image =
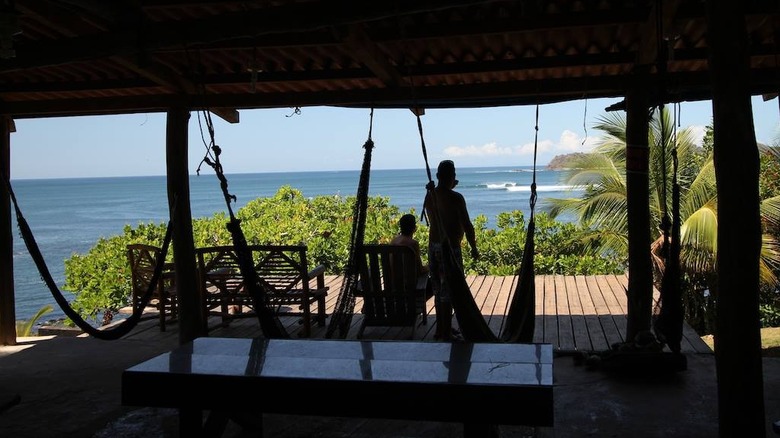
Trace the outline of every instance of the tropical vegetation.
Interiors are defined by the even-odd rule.
[[[20,320],[16,321],[15,327],[17,336],[22,337],[26,337],[34,335],[34,328],[39,320],[45,315],[53,311],[53,305],[44,305],[30,319],[24,320]]]
[[[680,235],[680,260],[685,318],[701,334],[712,333],[716,294],[717,214],[717,191],[713,162],[711,126],[707,130],[703,147],[697,146],[693,129],[677,129],[668,110],[654,111],[648,134],[651,224],[656,227],[651,234],[657,238],[651,245],[657,288],[664,271],[664,250],[669,241],[672,210],[672,185],[676,182],[680,189],[679,213],[681,222]],[[574,212],[583,231],[574,238],[601,253],[626,257],[628,230],[626,176],[626,121],[623,113],[610,113],[600,118],[596,128],[603,133],[593,154],[574,157],[564,182],[583,188],[585,193],[579,198],[551,200],[550,214],[554,217],[563,212]],[[778,240],[780,201],[777,176],[780,166],[775,149],[761,145],[762,173],[760,187],[764,228],[761,262],[762,296],[762,322],[766,327],[778,323],[778,271],[780,267]]]
[[[330,196],[304,197],[300,190],[283,185],[273,197],[253,199],[235,213],[249,244],[306,244],[309,263],[324,265],[328,274],[341,274],[345,272],[352,229],[354,197]],[[84,255],[75,254],[65,262],[65,289],[77,295],[71,305],[81,316],[98,324],[108,323],[117,311],[129,304],[131,286],[129,267],[126,256],[126,246],[130,243],[147,243],[159,246],[163,243],[165,224],[140,224],[136,227],[126,226],[121,235],[101,239]],[[535,268],[538,274],[600,274],[625,272],[624,262],[614,257],[602,257],[572,238],[582,231],[576,224],[557,222],[543,212],[536,215],[535,247],[537,251]],[[464,251],[464,270],[471,274],[513,275],[519,267],[527,231],[526,219],[520,210],[498,214],[495,228],[487,228],[487,217],[479,216],[474,220],[481,254],[478,260],[471,259],[468,251]],[[405,213],[389,202],[389,197],[369,198],[364,243],[387,243],[398,233],[398,219]],[[209,218],[200,218],[192,221],[195,246],[229,245],[233,242],[226,226],[228,219],[222,212]],[[427,225],[423,222],[418,224],[417,237],[422,248],[428,247]]]
[[[707,127],[702,146],[696,144],[695,132],[690,128],[678,129],[667,110],[655,111],[649,129],[650,197],[649,202],[654,241],[650,246],[655,268],[656,287],[660,287],[673,210],[671,191],[673,184],[678,184],[681,196],[679,205],[682,287],[685,318],[700,334],[712,333],[716,293],[717,215],[717,194],[713,161],[712,126]],[[568,170],[562,183],[578,186],[584,190],[579,198],[551,200],[552,207],[535,215],[535,273],[540,274],[585,275],[623,273],[627,266],[626,122],[623,113],[602,115],[595,128],[603,133],[593,154],[573,154],[566,163]],[[331,196],[305,197],[295,188],[283,185],[274,196],[254,199],[236,212],[249,244],[307,244],[310,263],[325,265],[327,274],[342,274],[346,269],[352,225],[354,197]],[[65,289],[77,295],[71,306],[84,318],[107,324],[118,310],[128,305],[130,294],[130,274],[125,252],[128,243],[147,243],[161,246],[166,226],[161,223],[125,227],[121,235],[101,239],[85,255],[74,255],[65,262]],[[773,147],[761,146],[761,169],[759,190],[762,201],[763,243],[761,258],[761,310],[762,326],[780,326],[780,293],[777,286],[780,269],[780,157],[777,144]],[[520,210],[498,214],[494,228],[487,228],[487,217],[479,216],[474,220],[481,257],[475,261],[464,251],[466,273],[481,275],[514,275],[519,267],[528,228],[527,219]],[[386,243],[397,233],[397,222],[403,213],[385,197],[369,198],[364,243]],[[232,244],[231,237],[225,226],[229,221],[222,212],[211,217],[194,219],[193,226],[195,246]],[[427,248],[427,227],[424,222],[419,224],[416,236],[423,248]],[[576,223],[556,221],[562,212],[575,213]]]

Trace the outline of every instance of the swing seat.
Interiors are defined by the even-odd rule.
[[[162,250],[158,247],[146,244],[137,243],[127,245],[127,257],[129,262],[131,274],[132,303],[134,311],[143,311],[139,309],[143,295],[147,292],[158,260]],[[172,321],[176,320],[177,313],[177,295],[175,287],[175,277],[172,263],[165,263],[162,274],[147,306],[158,310],[160,330],[165,332],[166,326],[166,320],[169,316]]]
[[[423,325],[427,324],[426,301],[433,296],[428,274],[417,274],[417,256],[409,246],[377,244],[378,245],[363,245],[357,255],[359,275],[358,291],[354,294],[363,300],[363,319],[357,337],[361,339],[366,327],[410,327],[410,339],[414,339],[417,317],[421,316]]]
[[[306,259],[307,247],[303,245],[249,245],[254,267],[270,308],[278,315],[296,315],[301,316],[299,323],[303,325],[302,337],[311,337],[311,324],[313,320],[320,326],[324,326],[327,317],[325,300],[329,289],[325,284],[324,276],[325,268],[321,265],[310,270]],[[239,258],[233,246],[210,247],[196,248],[196,253],[202,301],[207,314],[221,316],[223,326],[228,325],[231,319],[250,316],[256,317],[254,300],[241,275]],[[312,307],[315,303],[317,308],[316,316],[312,314]]]

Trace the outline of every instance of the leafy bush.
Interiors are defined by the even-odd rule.
[[[343,274],[348,260],[355,196],[330,196],[304,197],[301,191],[288,186],[282,186],[273,197],[253,199],[235,213],[241,221],[241,227],[249,244],[307,244],[310,265],[323,264],[328,274]],[[117,310],[130,304],[130,275],[125,248],[130,243],[145,243],[162,246],[166,224],[141,224],[137,227],[125,226],[122,235],[101,239],[84,255],[74,255],[65,262],[65,289],[74,293],[76,298],[71,305],[83,318],[106,323]],[[603,257],[590,254],[573,238],[581,229],[574,224],[557,222],[542,212],[536,216],[535,255],[537,274],[603,274],[624,272],[625,268],[616,257]],[[479,215],[474,221],[480,253],[480,260],[472,260],[467,250],[463,250],[465,271],[470,274],[488,275],[515,275],[520,264],[528,226],[520,210],[498,214],[496,229],[486,229],[487,218]],[[405,213],[415,213],[414,209],[403,213],[385,197],[370,197],[368,205],[364,243],[387,243],[398,233],[398,219]],[[193,234],[195,246],[232,245],[232,237],[225,227],[229,219],[221,212],[209,218],[193,219]],[[423,260],[427,261],[428,226],[422,221],[418,226],[416,236],[423,251]],[[172,248],[167,256],[172,260]]]

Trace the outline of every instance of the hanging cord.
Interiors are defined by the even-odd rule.
[[[441,215],[437,214],[435,218],[437,222],[442,250],[442,262],[444,266],[444,278],[442,278],[442,287],[449,287],[453,308],[462,334],[465,340],[473,342],[495,342],[500,341],[486,323],[470,291],[460,261],[456,260],[452,245],[446,233]],[[432,178],[420,115],[420,111],[415,111],[422,152],[425,164],[428,180],[426,187],[426,196],[423,208],[423,215],[427,207],[434,211],[438,211],[438,203],[436,193],[436,186]]]
[[[196,172],[200,174],[200,166],[205,163],[213,169],[219,181],[228,212],[230,220],[226,227],[231,234],[241,274],[244,279],[244,283],[252,298],[254,306],[262,331],[267,338],[289,338],[289,335],[274,311],[270,306],[266,291],[255,269],[252,253],[249,247],[240,224],[240,220],[234,214],[232,204],[237,198],[229,192],[227,179],[224,174],[223,168],[220,161],[221,149],[215,142],[215,132],[212,119],[205,101],[205,86],[201,85],[201,96],[204,100],[203,105],[204,118],[208,132],[208,144],[204,136],[199,114],[199,124],[202,139],[206,148],[205,154]]]
[[[584,100],[585,100],[584,112],[583,117],[583,123],[584,137],[582,143],[581,141],[581,146],[584,146],[588,138],[588,133],[586,121],[587,121],[587,106],[588,100],[586,95]]]
[[[289,335],[274,311],[269,306],[266,291],[260,280],[255,268],[251,252],[240,224],[240,220],[235,216],[231,204],[237,200],[235,196],[229,193],[227,179],[224,174],[220,161],[221,149],[214,141],[214,132],[210,116],[206,113],[206,119],[209,127],[211,151],[213,155],[208,154],[201,160],[213,168],[218,179],[228,211],[230,220],[226,227],[231,234],[241,274],[244,279],[244,283],[251,295],[261,328],[267,338],[289,338]]]
[[[78,327],[91,336],[103,340],[113,340],[118,339],[127,334],[137,325],[157,286],[161,276],[172,234],[173,223],[169,221],[160,253],[156,263],[154,271],[147,290],[141,298],[139,306],[134,308],[131,316],[111,328],[101,329],[94,327],[81,317],[70,305],[54,281],[32,232],[20,208],[6,171],[2,171],[3,181],[13,203],[20,233],[42,279],[47,286],[55,300],[67,317],[75,323]],[[177,203],[175,197],[172,211],[175,211]]]
[[[660,141],[661,151],[661,174],[662,178],[661,199],[661,206],[662,214],[661,221],[659,225],[663,236],[662,253],[665,259],[668,257],[668,246],[670,241],[671,219],[668,209],[668,205],[667,194],[668,190],[667,183],[667,154],[666,127],[664,110],[664,104],[658,106],[659,111],[660,127],[660,133],[661,137]]]
[[[536,175],[538,142],[539,118],[539,106],[537,102],[535,120],[535,128],[533,172],[529,202],[530,206],[530,216],[527,227],[525,245],[514,291],[506,318],[506,323],[501,330],[501,340],[505,342],[515,342],[529,343],[533,342],[535,327],[535,267],[534,263],[535,245],[534,237],[535,233],[535,208],[537,197]]]
[[[679,103],[674,106],[670,139],[672,143],[670,153],[672,160],[672,218],[669,217],[669,207],[667,199],[667,171],[667,147],[666,116],[663,111],[665,99],[667,63],[669,52],[664,39],[662,1],[657,1],[657,47],[658,103],[661,137],[662,179],[662,201],[663,214],[661,225],[663,235],[662,252],[664,267],[660,290],[660,310],[654,322],[654,330],[658,341],[667,344],[672,352],[677,353],[681,352],[682,326],[684,321],[682,305],[680,278],[680,233],[681,221],[679,208],[680,194],[678,181],[677,138],[677,127],[678,119],[677,110]]]
[[[374,144],[372,139],[373,117],[374,110],[371,108],[368,138],[363,146],[365,150],[353,213],[353,226],[350,239],[348,259],[345,269],[345,275],[329,325],[326,331],[326,337],[330,339],[338,329],[340,338],[346,338],[354,314],[355,298],[358,282],[357,254],[359,254],[363,244],[368,203],[371,161]]]
[[[538,137],[539,125],[539,104],[536,105],[535,120],[535,135],[534,144],[533,167],[532,177],[531,192],[529,199],[530,209],[530,222],[535,222],[535,208],[537,200],[537,184],[536,180],[537,164]]]

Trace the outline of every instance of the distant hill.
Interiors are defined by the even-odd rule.
[[[556,156],[547,164],[547,169],[552,170],[558,170],[572,168],[573,166],[569,164],[574,161],[590,154],[586,153],[577,153],[565,154]]]

